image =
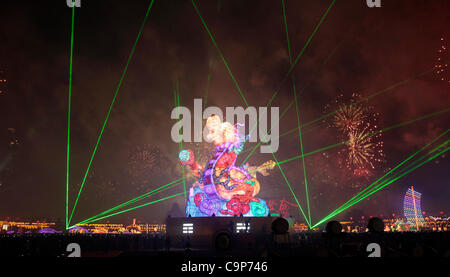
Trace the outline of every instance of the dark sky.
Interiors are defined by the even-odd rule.
[[[193,108],[193,98],[203,98],[210,80],[207,106],[244,106],[242,99],[189,0],[155,0],[107,125],[73,220],[81,220],[180,177],[181,169],[177,161],[178,145],[170,139],[174,83],[179,80],[181,105]],[[450,41],[450,2],[446,0],[382,1],[382,7],[369,9],[363,0],[338,0],[317,32],[292,73],[298,88],[306,87],[300,97],[301,121],[308,122],[322,115],[326,105],[332,103],[340,93],[348,100],[354,92],[366,96],[405,80],[403,84],[373,98],[365,104],[378,114],[378,125],[382,128],[448,108],[450,85],[432,72],[417,76],[435,66],[442,37]],[[0,72],[8,81],[0,99],[0,166],[0,217],[64,219],[67,127],[67,115],[71,11],[62,1],[3,1],[0,5]],[[82,179],[127,59],[150,1],[83,1],[75,13],[72,102],[70,180],[72,204]],[[197,0],[197,4],[250,105],[264,107],[289,70],[289,62],[281,1],[261,0]],[[320,154],[306,158],[313,222],[318,220],[358,191],[351,188],[349,182],[367,185],[448,128],[450,122],[448,112],[383,133],[385,159],[373,176],[365,180],[333,180],[331,185],[329,180],[341,175],[334,172],[323,181],[319,175],[324,168],[335,168],[337,150],[330,150],[330,159],[323,161]],[[423,195],[422,209],[436,215],[441,211],[450,212],[449,159],[443,156],[399,180],[347,213],[378,214],[401,213],[404,193],[411,184]],[[331,1],[309,1],[285,0],[292,53],[297,56]],[[182,196],[110,219],[115,222],[122,222],[136,216],[143,221],[159,221],[169,213],[176,214],[174,205],[183,206]],[[320,122],[303,135],[304,151],[309,152],[340,141],[325,124]],[[262,198],[293,200],[279,170],[275,169],[270,177],[260,177]],[[302,169],[298,160],[282,165],[301,202],[305,200]],[[294,133],[280,139],[280,147],[276,155],[280,161],[299,154],[298,136]],[[143,149],[154,154],[158,162],[134,175],[129,158]],[[283,110],[294,97],[288,80],[282,86],[272,105]],[[291,108],[280,124],[281,133],[297,125],[295,108]],[[273,157],[269,154],[257,153],[248,162],[257,165]],[[166,196],[183,190],[178,187],[160,194]],[[10,145],[10,141],[18,139],[18,144]]]

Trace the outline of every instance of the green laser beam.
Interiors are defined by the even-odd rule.
[[[304,91],[312,82],[314,78],[328,62],[331,58],[336,52],[337,50],[343,43],[347,37],[348,36],[344,36],[344,37],[338,44],[330,53],[327,57],[322,63],[320,67],[315,73],[308,83],[302,87],[299,93],[300,96]],[[254,152],[262,143],[263,142],[259,142],[251,149],[247,149],[241,152],[242,153],[246,153],[250,151],[250,154],[248,154],[242,163],[243,164],[252,156]],[[292,100],[284,110],[280,116],[280,121],[283,117],[292,106],[294,104],[294,100]],[[310,130],[305,131],[308,133]],[[269,129],[270,133],[271,129]]]
[[[448,140],[428,153],[420,158],[407,165],[398,172],[394,173],[392,177],[387,178],[384,180],[379,184],[375,186],[372,185],[368,187],[369,188],[370,187],[370,190],[359,195],[355,198],[351,198],[354,200],[348,201],[337,209],[324,218],[326,219],[325,220],[349,208],[354,204],[351,203],[356,203],[368,197],[369,193],[372,191],[374,191],[390,180],[394,179],[398,176],[402,174],[402,172],[406,172],[409,168],[414,167],[414,165],[418,163],[429,156],[434,152],[440,149],[445,145],[448,144],[449,140]]]
[[[302,159],[301,157],[301,164],[303,168],[303,172],[305,185],[305,193],[307,204],[309,222],[311,222],[311,216],[309,200],[308,184],[307,179],[306,169],[304,152],[303,147],[303,143],[300,124],[300,111],[299,111],[297,95],[296,91],[294,78],[292,76],[292,82],[296,107],[297,121],[298,124],[299,138]]]
[[[191,0],[191,1],[196,12],[199,17],[200,18],[204,28],[207,32],[210,37],[212,42],[214,46],[218,52],[220,57],[226,68],[236,87],[242,98],[248,108],[248,104],[246,99],[234,76],[231,71],[225,58],[222,52],[218,46],[204,19],[201,15],[199,10],[194,1],[195,0]]]
[[[431,157],[426,160],[418,165],[414,166],[415,167],[403,173],[399,176],[393,179],[389,180],[389,182],[377,188],[376,189],[376,190],[370,192],[364,199],[367,198],[369,196],[375,193],[392,183],[409,173],[413,171],[427,163],[436,158],[439,156],[443,155],[445,153],[449,150],[450,150],[450,147],[445,148],[445,149]],[[362,199],[357,202],[359,202],[363,199]],[[353,205],[356,204],[355,202]]]
[[[82,221],[83,222],[89,221],[96,218],[116,210],[132,204],[141,200],[149,197],[155,195],[153,194],[159,193],[165,190],[176,186],[180,184],[182,180],[182,178],[180,178],[153,190],[142,195],[134,198],[102,212],[89,218]]]
[[[348,206],[348,204],[354,201],[356,200],[354,199],[359,199],[365,195],[367,195],[366,189],[367,190],[372,190],[377,187],[384,182],[388,181],[387,180],[395,178],[395,176],[399,175],[399,173],[393,173],[392,176],[388,176],[384,181],[379,184],[377,184],[382,178],[373,183],[369,186],[363,191],[356,196],[358,197],[352,197],[352,199],[348,201],[339,208],[340,210],[340,208]],[[414,165],[422,160],[432,153],[439,149],[444,145],[448,144],[448,140],[438,147],[437,147],[422,157],[405,166],[405,168],[400,170],[400,174],[402,171],[406,171],[409,167],[414,166]],[[338,209],[334,211],[331,214],[335,213]]]
[[[329,12],[331,8],[334,4],[335,0],[330,4],[330,5],[322,17],[312,33],[309,37],[303,48],[298,55],[294,63],[279,86],[279,88],[275,90],[275,92],[272,96],[267,105],[268,107],[277,94],[279,89],[286,80],[289,75],[290,74],[302,55],[304,51],[307,47]],[[209,35],[213,44],[218,52],[230,75],[233,81],[245,103],[248,108],[248,104],[241,90],[224,57],[214,38],[207,25],[205,21],[201,15],[194,1],[192,0],[192,3],[196,11],[202,22],[205,29]]]
[[[247,149],[247,150],[241,152],[241,154],[246,152],[251,151],[250,154],[248,154],[241,164],[241,166],[246,162],[257,148],[257,147],[261,145],[262,143],[260,142],[251,149]],[[289,109],[294,103],[294,101],[292,101],[285,109],[281,114],[279,120],[281,120],[285,115]],[[271,132],[271,128],[270,127],[269,132]],[[251,134],[251,131],[250,132]]]
[[[303,150],[303,145],[301,129],[300,122],[300,113],[296,88],[294,77],[295,76],[291,76],[292,87],[294,94],[294,99],[295,103],[297,120],[299,134],[300,152],[302,157],[301,164],[303,168],[303,172],[305,188],[305,196],[307,204],[308,220],[311,224],[311,213],[310,209],[309,196],[307,179],[306,168]],[[284,22],[285,27],[286,37],[288,48],[289,59],[290,65],[292,65],[292,61],[290,43],[287,21],[286,13],[286,9],[284,0],[282,0],[282,6]]]
[[[356,195],[352,197],[352,198],[342,205],[339,207],[343,207],[345,206],[352,201],[362,195],[368,190],[378,183],[384,178],[388,176],[398,168],[410,160],[418,154],[427,148],[443,136],[448,133],[449,130],[447,130],[420,149],[400,163],[381,177],[375,181],[370,185],[367,187],[362,191]],[[337,211],[339,208],[334,211],[330,213],[330,215]],[[434,150],[438,149],[443,146],[441,145]],[[444,144],[448,143],[448,141],[444,143]],[[433,151],[429,152],[432,153]]]
[[[380,130],[375,131],[364,136],[359,139],[358,140],[373,136],[390,130],[408,125],[416,122],[422,120],[436,116],[446,113],[450,111],[450,108],[449,108],[429,114],[413,119],[403,122],[384,128]],[[324,151],[337,147],[349,142],[349,140],[347,140],[318,149],[304,154],[303,156],[305,157]],[[301,158],[301,156],[296,156],[279,162],[279,164],[283,164],[297,159]],[[296,128],[291,130],[288,132],[292,132],[296,130]],[[268,167],[264,167],[262,168],[266,168]],[[281,134],[280,137],[282,136]]]
[[[141,199],[135,200],[132,202],[119,208],[116,208],[110,211],[104,212],[106,213],[99,214],[95,216],[88,219],[82,221],[76,224],[82,224],[92,222],[92,220],[93,220],[100,217],[100,216],[105,215],[119,209],[133,204],[143,199],[148,198],[154,195],[162,192],[175,187],[183,183],[179,182],[179,183],[173,184],[165,188],[155,192]]]
[[[403,122],[384,128],[380,130],[374,131],[365,135],[358,139],[356,140],[360,140],[369,137],[397,128],[411,124],[416,122],[422,120],[435,116],[446,113],[450,111],[450,108],[449,108],[429,114],[413,119]],[[351,140],[347,140],[341,142],[324,147],[304,154],[303,156],[305,157],[327,150],[343,145],[349,142]],[[280,162],[282,164],[298,159],[303,157],[299,155],[285,160]]]
[[[413,171],[432,160],[448,151],[450,147],[448,147],[432,157],[428,159],[411,169],[403,173],[397,177],[393,179],[387,180],[387,182],[383,184],[384,185],[378,187],[374,190],[370,192],[367,196],[351,204],[348,208],[358,203],[364,199],[377,192],[392,183],[409,173]],[[325,221],[329,219],[330,217],[328,218],[320,221],[313,226],[313,228],[314,228],[321,224]],[[341,212],[337,213],[332,216],[333,217],[340,213]]]
[[[405,167],[394,173],[390,176],[378,184],[374,186],[370,186],[370,189],[357,197],[356,198],[335,210],[332,214],[328,215],[327,218],[329,218],[339,213],[340,213],[349,208],[355,203],[359,202],[364,199],[368,197],[370,193],[371,192],[376,190],[384,184],[391,180],[395,179],[398,176],[407,171],[412,167],[413,167],[418,163],[429,156],[431,152],[434,152],[442,148],[442,145],[444,145],[448,144],[448,140],[440,146],[435,148],[429,153],[421,157],[407,165]]]
[[[127,201],[121,204],[109,209],[83,221],[88,221],[92,219],[96,218],[122,208],[130,205],[140,201],[146,198],[148,198],[154,195],[175,187],[183,183],[180,177],[179,181],[174,183],[172,182],[163,186],[146,193],[133,199]]]
[[[344,106],[346,108],[351,107],[360,103],[364,101],[366,101],[377,96],[381,94],[392,90],[413,80],[433,71],[434,69],[435,68],[431,68],[421,73],[416,76],[403,80],[388,87],[380,90],[363,98],[348,105]],[[317,118],[316,119],[309,122],[305,123],[303,127],[306,127],[316,122],[326,118],[333,115],[338,112],[340,108],[334,111]]]
[[[393,179],[398,176],[403,172],[405,172],[412,167],[413,167],[418,163],[424,159],[425,159],[433,153],[440,149],[445,145],[449,144],[449,140],[448,140],[442,144],[429,152],[425,155],[417,159],[409,164],[404,166],[405,167],[399,170],[399,171],[392,174],[392,176],[389,176],[379,184],[370,188],[369,192],[365,192],[365,193],[357,197],[356,200],[363,199],[367,197],[368,193],[370,193],[370,191],[373,191],[388,181]],[[345,209],[350,206],[349,205],[343,208]],[[355,203],[355,200],[351,201]]]
[[[232,79],[234,83],[245,103],[247,107],[249,107],[245,97],[229,67],[223,55],[214,38],[205,21],[201,15],[199,10],[194,1],[192,0],[192,3],[196,12],[201,20],[204,27],[210,37],[213,44],[218,52]],[[296,59],[295,64],[291,66],[290,71],[286,74],[286,78],[289,75],[293,68],[300,58],[314,36],[320,26],[323,22],[329,11],[334,4],[335,0],[330,4],[330,5],[324,14],[305,44],[302,50],[298,55]],[[277,89],[269,101],[267,105],[268,107],[272,101],[277,94]],[[284,83],[284,81],[281,82]]]
[[[287,77],[293,70],[298,61],[301,57],[317,31],[323,22],[326,17],[333,6],[336,0],[333,0],[321,18],[319,22],[315,28],[312,33],[309,37],[306,43],[300,52],[297,56],[294,62],[291,66],[287,74],[286,73]]]
[[[330,4],[330,5],[314,30],[298,55],[294,63],[292,64],[290,69],[281,83],[274,93],[266,106],[270,106],[273,100],[278,93],[278,91],[281,87],[284,82],[292,71],[295,66],[303,54],[304,50],[306,49],[309,44],[320,26],[324,20],[329,11],[334,4],[335,0]],[[308,220],[308,219],[304,213],[302,208],[298,200],[293,191],[291,186],[280,165],[274,153],[272,153],[272,155],[275,160],[277,164],[279,169],[283,176],[285,181],[289,188],[300,210],[309,226],[311,226],[311,224]],[[257,121],[255,125],[254,127],[253,125],[252,131],[257,126],[259,121]],[[244,163],[248,160],[249,156],[247,156],[243,163]],[[255,151],[256,147],[254,147],[251,153]]]
[[[214,45],[227,69],[229,74],[238,90],[246,105],[248,108],[248,104],[240,88],[225,59],[212,34],[207,26],[206,22],[205,21],[201,15],[194,1],[192,0],[192,3],[196,12],[200,18],[202,22],[205,29],[209,35],[211,39],[211,40]],[[296,64],[302,55],[304,51],[309,44],[312,39],[328,13],[335,1],[335,0],[330,4],[330,5],[326,12],[322,17],[319,23],[316,27],[313,32],[310,36],[308,40],[305,44],[302,50],[297,57],[295,63]],[[274,94],[270,100],[268,105],[270,105],[271,101],[273,100],[277,93],[277,89]],[[292,70],[294,66],[295,65],[291,66],[291,72]],[[273,153],[272,153],[275,159],[277,159],[276,158]],[[287,76],[291,73],[289,72],[288,72]],[[306,217],[305,216],[305,220],[308,221]],[[280,170],[282,170],[280,166]],[[287,182],[288,186],[291,186],[288,184]],[[295,196],[294,194],[294,198],[296,198]],[[284,179],[287,180],[287,178]]]
[[[287,43],[288,49],[288,54],[289,58],[290,66],[292,66],[292,59],[291,52],[290,41],[289,36],[287,23],[286,10],[285,4],[284,0],[282,0],[282,8],[284,21],[286,36]]]
[[[273,152],[271,153],[284,179],[290,190],[290,191],[294,198],[298,206],[300,211],[304,217],[306,222],[307,222],[308,226],[311,226],[311,223],[309,222],[307,217],[304,212],[302,207],[297,198],[286,176],[277,159]]]
[[[68,220],[69,206],[68,208],[69,202],[69,173],[70,169],[69,165],[70,157],[70,130],[71,108],[71,100],[72,78],[73,56],[74,27],[75,7],[74,5],[72,8],[71,37],[70,44],[70,54],[69,77],[69,87],[68,106],[67,141],[67,150],[66,173],[66,196],[65,203],[66,207],[65,220],[65,228],[67,231],[69,223]]]
[[[383,93],[388,92],[415,79],[425,75],[433,71],[434,67],[432,68],[420,73],[417,75],[401,81],[394,84],[388,87],[379,90],[359,100],[348,105],[342,106],[346,108],[360,103],[364,101],[370,100],[370,99],[380,95]],[[324,119],[337,113],[340,109],[334,111],[317,118],[300,126],[303,128],[305,128],[319,121]],[[244,162],[248,160],[254,152],[263,142],[258,142],[253,148],[250,153],[246,158]],[[290,133],[294,132],[297,128],[294,128],[279,136],[281,137]],[[288,108],[290,108],[294,101],[289,104]],[[245,153],[251,150],[245,150],[241,153]]]
[[[94,222],[107,218],[120,214],[133,210],[146,206],[163,201],[174,197],[179,196],[183,194],[183,192],[179,193],[166,197],[160,199],[147,203],[134,207],[121,211],[117,212],[113,214],[101,217],[89,222]],[[70,227],[68,228],[72,228],[82,224],[76,224]]]
[[[384,178],[393,172],[398,168],[407,162],[434,143],[442,137],[447,134],[449,130],[447,130],[432,140],[424,146],[404,160],[395,167],[385,174],[362,191],[356,195],[352,197],[352,198],[342,205],[337,209],[328,215],[332,215],[341,208],[346,206],[349,203],[358,197],[362,195],[370,188]],[[435,149],[437,149],[442,146],[442,145],[437,148]],[[325,217],[325,221],[326,219],[328,217]]]
[[[128,204],[121,207],[119,207],[95,216],[84,220],[76,224],[82,224],[89,223],[98,218],[107,214],[115,211],[122,208],[133,204],[137,202],[146,198],[148,198],[154,195],[173,188],[179,186],[177,185],[183,184],[180,182],[178,183],[176,183],[164,188],[154,192],[140,199],[134,200],[133,202],[129,203]]]
[[[101,130],[100,134],[98,138],[93,152],[89,162],[88,167],[84,176],[80,189],[76,198],[74,206],[72,210],[71,215],[69,219],[69,225],[70,223],[74,212],[78,203],[79,198],[83,188],[90,169],[92,163],[106,125],[113,107],[120,88],[121,86],[132,58],[139,39],[142,33],[147,19],[150,11],[153,4],[154,0],[152,0],[148,8],[144,19],[142,23],[136,39],[133,46],[127,61],[120,80],[117,87],[106,117]]]
[[[319,22],[309,37],[302,49],[297,56],[295,60],[291,65],[291,66],[285,76],[280,83],[275,92],[269,101],[268,105],[270,105],[273,100],[278,93],[284,83],[288,78],[289,76],[293,71],[295,67],[298,62],[311,41],[327,16],[329,12],[333,6],[336,0],[333,0],[327,9],[322,16]]]

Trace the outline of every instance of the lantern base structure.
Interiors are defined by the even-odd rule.
[[[269,238],[273,238],[280,235],[286,237],[290,234],[294,234],[293,218],[283,219],[289,223],[289,227],[284,234],[279,234],[274,231],[274,225],[280,217],[251,217],[235,216],[233,217],[184,217],[174,218],[168,217],[166,223],[166,235],[169,239],[172,247],[179,248],[214,249],[219,250],[221,249],[247,247],[249,244],[256,245],[264,244]]]

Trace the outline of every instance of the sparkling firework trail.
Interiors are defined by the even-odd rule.
[[[437,61],[435,65],[435,72],[440,81],[446,82],[446,83],[450,84],[450,78],[448,75],[448,62],[449,58],[448,51],[448,46],[446,41],[444,37],[440,37],[440,46],[437,52],[438,54]]]
[[[329,127],[337,129],[340,134],[340,138],[348,141],[343,149],[338,151],[338,155],[342,157],[337,159],[338,163],[341,168],[346,168],[356,177],[363,177],[367,178],[373,175],[375,169],[377,169],[377,165],[384,160],[383,143],[381,139],[381,133],[374,136],[367,135],[377,130],[377,124],[379,113],[372,112],[373,108],[358,102],[360,95],[355,93],[352,97],[348,104],[343,100],[343,95],[339,95],[335,102],[339,107],[332,120],[327,121]],[[327,105],[326,109],[330,109],[332,105]]]
[[[383,148],[383,141],[377,141],[377,138],[372,137],[367,135],[371,132],[368,132],[369,126],[368,126],[360,131],[354,131],[349,133],[349,140],[347,144],[347,148],[345,148],[344,152],[347,152],[346,167],[353,172],[354,175],[362,177],[365,176],[367,177],[372,175],[372,171],[376,169],[375,164],[382,162],[382,157],[384,157]]]
[[[361,105],[353,105],[349,106],[341,105],[338,111],[334,116],[334,126],[343,132],[347,133],[351,132],[355,132],[359,127],[359,126],[363,124],[365,119],[365,115],[363,109]]]
[[[356,131],[357,130],[349,132],[349,140],[347,144],[348,147],[349,163],[350,164],[357,167],[362,167],[366,164],[370,164],[370,168],[374,168],[370,160],[374,156],[373,149],[373,145],[371,141],[371,138],[367,136],[366,128],[360,132]]]
[[[160,159],[160,153],[159,149],[153,147],[147,144],[140,146],[136,146],[129,154],[129,161],[128,163],[130,176],[137,177],[151,173],[156,170],[160,169],[159,165]]]
[[[153,182],[161,176],[163,166],[161,166],[162,160],[162,155],[160,150],[156,147],[147,143],[142,145],[138,145],[132,148],[128,153],[128,161],[127,170],[130,177],[128,184],[130,190],[136,193],[142,193],[146,192],[150,189]]]

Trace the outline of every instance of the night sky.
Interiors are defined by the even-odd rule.
[[[179,83],[181,105],[193,109],[194,98],[203,98],[208,89],[207,106],[244,106],[244,102],[189,0],[155,0],[109,119],[74,216],[76,222],[179,178],[182,171],[177,160],[179,147],[170,137],[175,83]],[[377,115],[377,127],[382,128],[450,108],[450,87],[448,70],[438,75],[432,70],[439,56],[438,49],[450,39],[450,0],[382,1],[382,8],[367,8],[365,0],[337,0],[301,57],[292,73],[299,91],[304,88],[299,97],[301,122],[308,122],[322,116],[328,104],[333,107],[339,94],[348,101],[355,92],[363,97],[402,83],[362,103]],[[71,11],[62,1],[3,1],[0,5],[0,76],[6,83],[1,83],[0,106],[0,218],[47,219],[64,221]],[[75,11],[70,158],[70,202],[72,206],[128,57],[150,1],[82,1],[82,6]],[[280,89],[272,104],[283,111],[294,97],[289,78],[284,78],[290,67],[281,0],[196,0],[196,4],[201,12],[250,106],[265,106],[276,89]],[[361,190],[352,186],[366,186],[450,127],[449,111],[381,134],[385,158],[368,178],[351,178],[348,173],[338,172],[339,148],[305,157],[313,223]],[[435,215],[450,212],[450,159],[444,154],[343,213],[340,218],[356,215],[401,214],[403,198],[408,187],[413,186],[423,195],[422,210]],[[293,57],[300,52],[331,1],[285,0],[287,19]],[[133,216],[144,222],[158,222],[168,215],[183,215],[183,196],[110,218],[110,222],[129,222]],[[304,151],[309,152],[341,141],[335,129],[320,121],[302,130]],[[275,168],[268,177],[260,176],[262,198],[295,202],[279,170]],[[303,206],[305,199],[301,159],[283,164],[286,175]],[[300,154],[298,132],[282,137],[276,156],[281,161]],[[280,123],[280,134],[297,126],[295,104]],[[258,165],[272,158],[272,154],[261,154],[257,150],[248,163]],[[183,191],[180,186],[148,199],[152,200]],[[141,151],[151,154],[151,161],[144,165],[138,164]],[[290,213],[300,219],[300,213],[293,207]],[[203,151],[210,149],[210,145],[202,145]],[[188,185],[194,180],[188,174]],[[198,145],[186,144],[195,150]]]

